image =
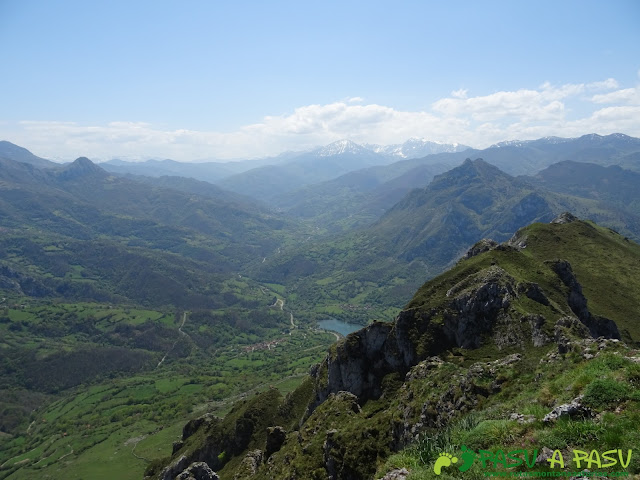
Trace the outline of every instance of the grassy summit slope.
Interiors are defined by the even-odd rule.
[[[262,424],[286,430],[275,446],[255,430],[243,451],[215,450],[215,458],[209,458],[211,439],[223,435],[227,444],[235,445],[230,427],[222,431],[212,422],[195,433],[190,431],[165,470],[157,467],[148,473],[159,479],[182,472],[193,460],[205,461],[225,479],[368,479],[404,465],[410,469],[414,478],[434,478],[433,463],[440,452],[459,453],[462,444],[472,449],[562,449],[568,457],[571,449],[626,448],[640,441],[637,431],[640,371],[638,354],[640,289],[634,273],[640,265],[640,246],[609,230],[564,214],[550,224],[533,224],[519,230],[510,241],[500,244],[486,240],[477,243],[452,269],[424,284],[393,323],[378,322],[352,334],[332,347],[324,361],[311,371],[312,392],[308,383],[281,402],[276,412],[306,411],[297,423],[277,415]],[[543,420],[547,413],[574,400],[580,405],[579,411],[557,420]],[[635,460],[625,467],[630,473],[640,473],[640,461]],[[483,473],[477,461],[468,478],[482,478]],[[229,417],[224,421],[238,424],[240,417]],[[545,470],[549,465],[544,461],[533,468]]]
[[[420,288],[406,308],[432,309],[435,301],[445,302],[451,279],[468,277],[491,264],[497,264],[518,280],[538,283],[545,292],[552,292],[560,287],[558,278],[545,262],[562,259],[570,263],[588,301],[588,307],[594,314],[609,318],[616,322],[625,340],[635,343],[640,342],[640,279],[636,273],[640,267],[640,246],[610,229],[601,227],[591,222],[576,221],[564,224],[550,223],[551,224],[536,223],[519,230],[508,243],[520,247],[516,250],[493,249],[488,253],[460,261],[455,267]]]

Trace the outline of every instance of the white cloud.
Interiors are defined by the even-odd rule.
[[[598,104],[613,103],[621,103],[635,105],[640,105],[640,87],[623,89],[604,94],[598,94],[591,97],[591,101]]]
[[[463,99],[467,98],[468,90],[466,89],[460,89],[451,92],[451,96],[455,98]]]
[[[113,122],[102,125],[83,125],[72,122],[41,122],[27,121],[16,124],[0,123],[0,136],[28,148],[43,157],[71,159],[83,155],[96,159],[106,159],[114,157],[139,158],[173,158],[178,160],[250,158],[276,154],[286,150],[304,150],[345,138],[361,143],[389,144],[402,142],[411,137],[421,137],[440,142],[458,142],[480,148],[507,139],[530,139],[550,135],[570,137],[591,133],[604,134],[618,132],[640,137],[640,105],[638,88],[622,88],[614,78],[603,81],[555,86],[547,82],[534,89],[523,89],[473,96],[465,89],[452,91],[450,96],[436,101],[431,108],[423,111],[406,111],[372,103],[368,104],[359,96],[328,104],[302,106],[285,115],[267,116],[257,123],[247,125],[232,132],[215,132],[180,129],[174,130],[161,129],[151,124],[136,122]]]

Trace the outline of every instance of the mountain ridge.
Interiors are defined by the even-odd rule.
[[[427,435],[431,435],[475,412],[490,423],[506,414],[499,404],[528,395],[531,381],[550,383],[560,365],[569,372],[585,364],[600,365],[617,354],[619,368],[631,369],[636,357],[618,339],[620,332],[626,341],[639,346],[638,304],[639,285],[632,272],[640,263],[640,247],[614,232],[566,215],[550,224],[535,223],[518,231],[508,242],[481,248],[420,288],[393,323],[376,322],[333,345],[324,361],[311,371],[310,379],[286,400],[267,393],[239,404],[224,420],[197,420],[187,426],[169,461],[146,470],[149,477],[165,480],[173,478],[195,461],[204,462],[224,479],[311,478],[371,479],[383,459]],[[593,401],[589,395],[597,386],[592,377],[551,399],[541,395],[530,400],[540,406],[533,421],[566,398],[584,392],[585,403]],[[610,412],[615,408],[627,417],[640,399],[637,395],[588,404]],[[466,442],[476,449],[493,445],[485,434]],[[308,405],[299,423],[281,412],[300,411],[301,405]],[[279,440],[274,444],[262,433],[267,426],[269,432],[280,429]],[[589,319],[596,314],[603,329],[590,332]],[[256,415],[258,404],[280,415]],[[241,439],[233,430],[234,425],[247,425]],[[587,441],[573,436],[570,445],[582,447]],[[632,283],[618,291],[622,277]],[[431,464],[412,464],[411,469],[421,466],[431,468]],[[251,458],[253,468],[244,470]],[[515,441],[503,439],[507,446]],[[606,292],[598,289],[609,284]]]

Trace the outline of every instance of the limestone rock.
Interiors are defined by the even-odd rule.
[[[410,472],[405,468],[400,468],[402,469],[395,469],[387,473],[381,480],[406,480]]]
[[[493,249],[497,247],[498,243],[493,240],[489,239],[482,239],[472,246],[466,253],[463,258],[468,259],[485,252]]]
[[[563,404],[556,407],[543,418],[543,422],[548,423],[557,420],[557,418],[564,416],[571,418],[588,418],[593,416],[592,410],[581,404],[582,396],[578,396],[568,404]]]
[[[336,458],[332,455],[332,450],[338,447],[338,446],[334,440],[334,435],[338,432],[335,428],[326,432],[326,437],[325,441],[323,445],[323,459],[329,480],[336,480],[338,477],[338,467],[339,463]]]
[[[523,317],[523,320],[528,321],[531,328],[531,336],[532,342],[535,347],[539,347],[547,344],[551,342],[551,339],[543,329],[546,322],[545,316],[534,314],[530,314]]]
[[[254,450],[248,452],[243,459],[240,465],[237,469],[234,478],[236,480],[248,479],[257,473],[258,470],[264,459],[264,454],[260,449]]]
[[[517,421],[518,423],[523,424],[533,423],[535,420],[535,416],[533,415],[525,415],[517,413],[512,413],[509,418],[509,420]]]
[[[188,468],[178,475],[176,476],[176,480],[220,480],[218,475],[214,472],[211,469],[205,462],[193,462]]]
[[[552,220],[551,220],[550,224],[565,224],[573,222],[578,220],[579,219],[569,212],[563,212]]]
[[[207,414],[201,416],[186,423],[183,429],[182,437],[182,441],[187,440],[191,436],[200,428],[204,425],[210,424],[214,421],[215,417],[212,415],[207,413]]]
[[[550,464],[546,461],[552,458],[553,458],[553,451],[546,446],[542,448],[541,452],[536,459],[535,463],[538,464],[542,464],[547,466]]]
[[[160,477],[163,480],[173,480],[182,472],[188,468],[189,461],[186,455],[183,455],[180,457],[164,469]]]

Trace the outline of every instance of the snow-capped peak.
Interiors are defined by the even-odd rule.
[[[364,145],[368,148],[377,153],[402,158],[417,158],[438,153],[446,153],[463,151],[471,147],[456,143],[450,144],[434,141],[429,141],[424,138],[412,137],[402,144],[396,144],[383,146],[381,145]]]
[[[323,157],[330,156],[339,155],[347,153],[352,153],[356,154],[361,153],[368,150],[368,149],[349,140],[344,139],[332,143],[326,146],[319,148],[315,153],[319,156]]]

